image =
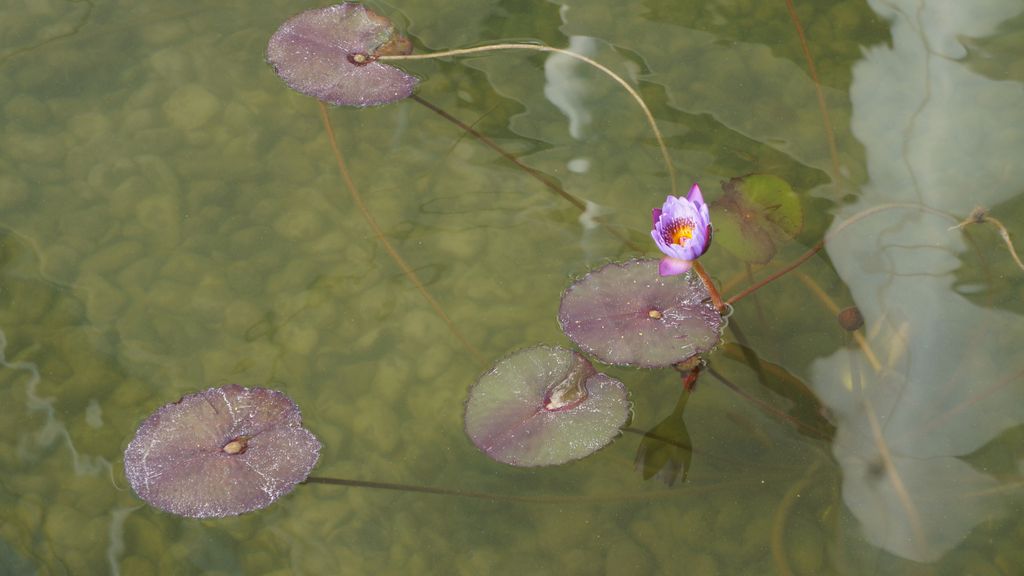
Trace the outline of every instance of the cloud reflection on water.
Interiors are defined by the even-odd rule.
[[[947,229],[956,220],[896,208],[862,220],[826,249],[865,317],[873,345],[883,349],[898,341],[906,347],[876,374],[859,353],[844,349],[815,362],[813,385],[833,411],[839,427],[833,452],[843,469],[843,498],[872,543],[902,557],[932,562],[960,543],[976,524],[998,511],[999,500],[975,495],[999,485],[995,478],[977,470],[961,459],[1024,420],[1024,390],[1019,384],[1020,357],[1008,342],[1020,340],[1021,318],[969,302],[952,290],[957,267],[983,265],[965,243],[960,232]],[[1002,0],[966,3],[950,1],[872,0],[872,8],[892,25],[892,44],[871,47],[854,69],[851,128],[866,150],[868,177],[857,201],[840,209],[834,226],[863,210],[894,202],[916,203],[963,217],[977,204],[990,206],[1019,194],[1024,185],[1024,166],[1018,160],[1024,145],[1024,88],[1019,82],[994,80],[973,72],[962,59],[968,54],[959,38],[992,34],[1000,23],[1022,11],[1021,3]]]

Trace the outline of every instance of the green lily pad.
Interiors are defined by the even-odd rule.
[[[724,195],[710,205],[715,234],[715,242],[743,261],[754,264],[768,263],[775,255],[779,246],[799,234],[803,226],[803,210],[800,198],[787,182],[777,176],[762,174],[734,178],[722,184]]]

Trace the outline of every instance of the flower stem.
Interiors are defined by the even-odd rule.
[[[723,314],[727,311],[727,306],[723,301],[720,294],[715,286],[713,281],[702,266],[699,261],[693,261],[693,268],[703,282],[709,293],[712,299],[712,302],[718,312]]]
[[[621,77],[605,66],[586,56],[563,49],[537,44],[502,43],[475,47],[450,50],[425,54],[393,55],[382,55],[376,56],[375,61],[397,61],[420,60],[467,55],[485,52],[507,50],[528,50],[561,54],[583,62],[595,68],[608,76],[625,89],[642,110],[653,132],[659,146],[670,180],[672,195],[678,196],[674,168],[662,135],[651,112],[641,97],[632,86]]]

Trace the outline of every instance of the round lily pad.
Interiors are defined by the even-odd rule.
[[[623,263],[611,263],[591,272],[569,287],[563,295],[559,312],[559,322],[565,334],[583,350],[608,364],[656,367],[673,365],[709,351],[719,342],[724,321],[710,300],[710,296],[703,283],[693,271],[674,276],[659,276],[657,260],[634,260]]]
[[[495,461],[522,467],[556,465],[587,456],[605,446],[619,434],[619,430],[627,421],[630,408],[627,391],[622,383],[606,375],[597,373],[589,361],[578,353],[559,347],[535,346],[515,353],[500,361],[471,388],[466,405],[465,431],[476,446]]]
[[[715,229],[715,242],[740,259],[751,264],[763,264],[769,262],[776,254],[778,245],[798,235],[803,228],[803,212],[800,199],[787,182],[777,176],[765,174],[756,174],[735,178],[722,184],[724,195],[710,205]]]
[[[267,50],[267,59],[279,76],[296,91],[336,105],[361,107],[385,104],[403,99],[411,95],[419,80],[397,68],[375,61],[376,56],[411,53],[411,42],[396,31],[390,20],[357,3],[346,3],[305,11],[287,20],[270,39]]]
[[[303,428],[299,408],[283,393],[263,388],[248,388],[233,384],[188,395],[157,410],[140,425],[124,456],[125,471],[131,486],[138,496],[154,507],[181,516],[200,518],[231,516],[263,508],[289,492],[307,477],[318,459],[320,444],[313,434]]]

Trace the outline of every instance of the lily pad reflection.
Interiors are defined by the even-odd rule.
[[[623,263],[612,263],[591,272],[568,288],[563,296],[559,312],[559,321],[564,333],[582,349],[608,364],[648,367],[661,367],[675,364],[711,350],[719,342],[724,320],[711,303],[708,292],[701,280],[692,271],[682,275],[662,277],[658,275],[658,260],[634,260]]]
[[[587,456],[611,442],[627,420],[630,406],[625,385],[606,375],[597,373],[589,362],[579,354],[563,348],[536,346],[515,353],[499,362],[472,387],[466,404],[465,425],[467,434],[479,449],[495,460],[516,466],[540,466],[560,464]]]

